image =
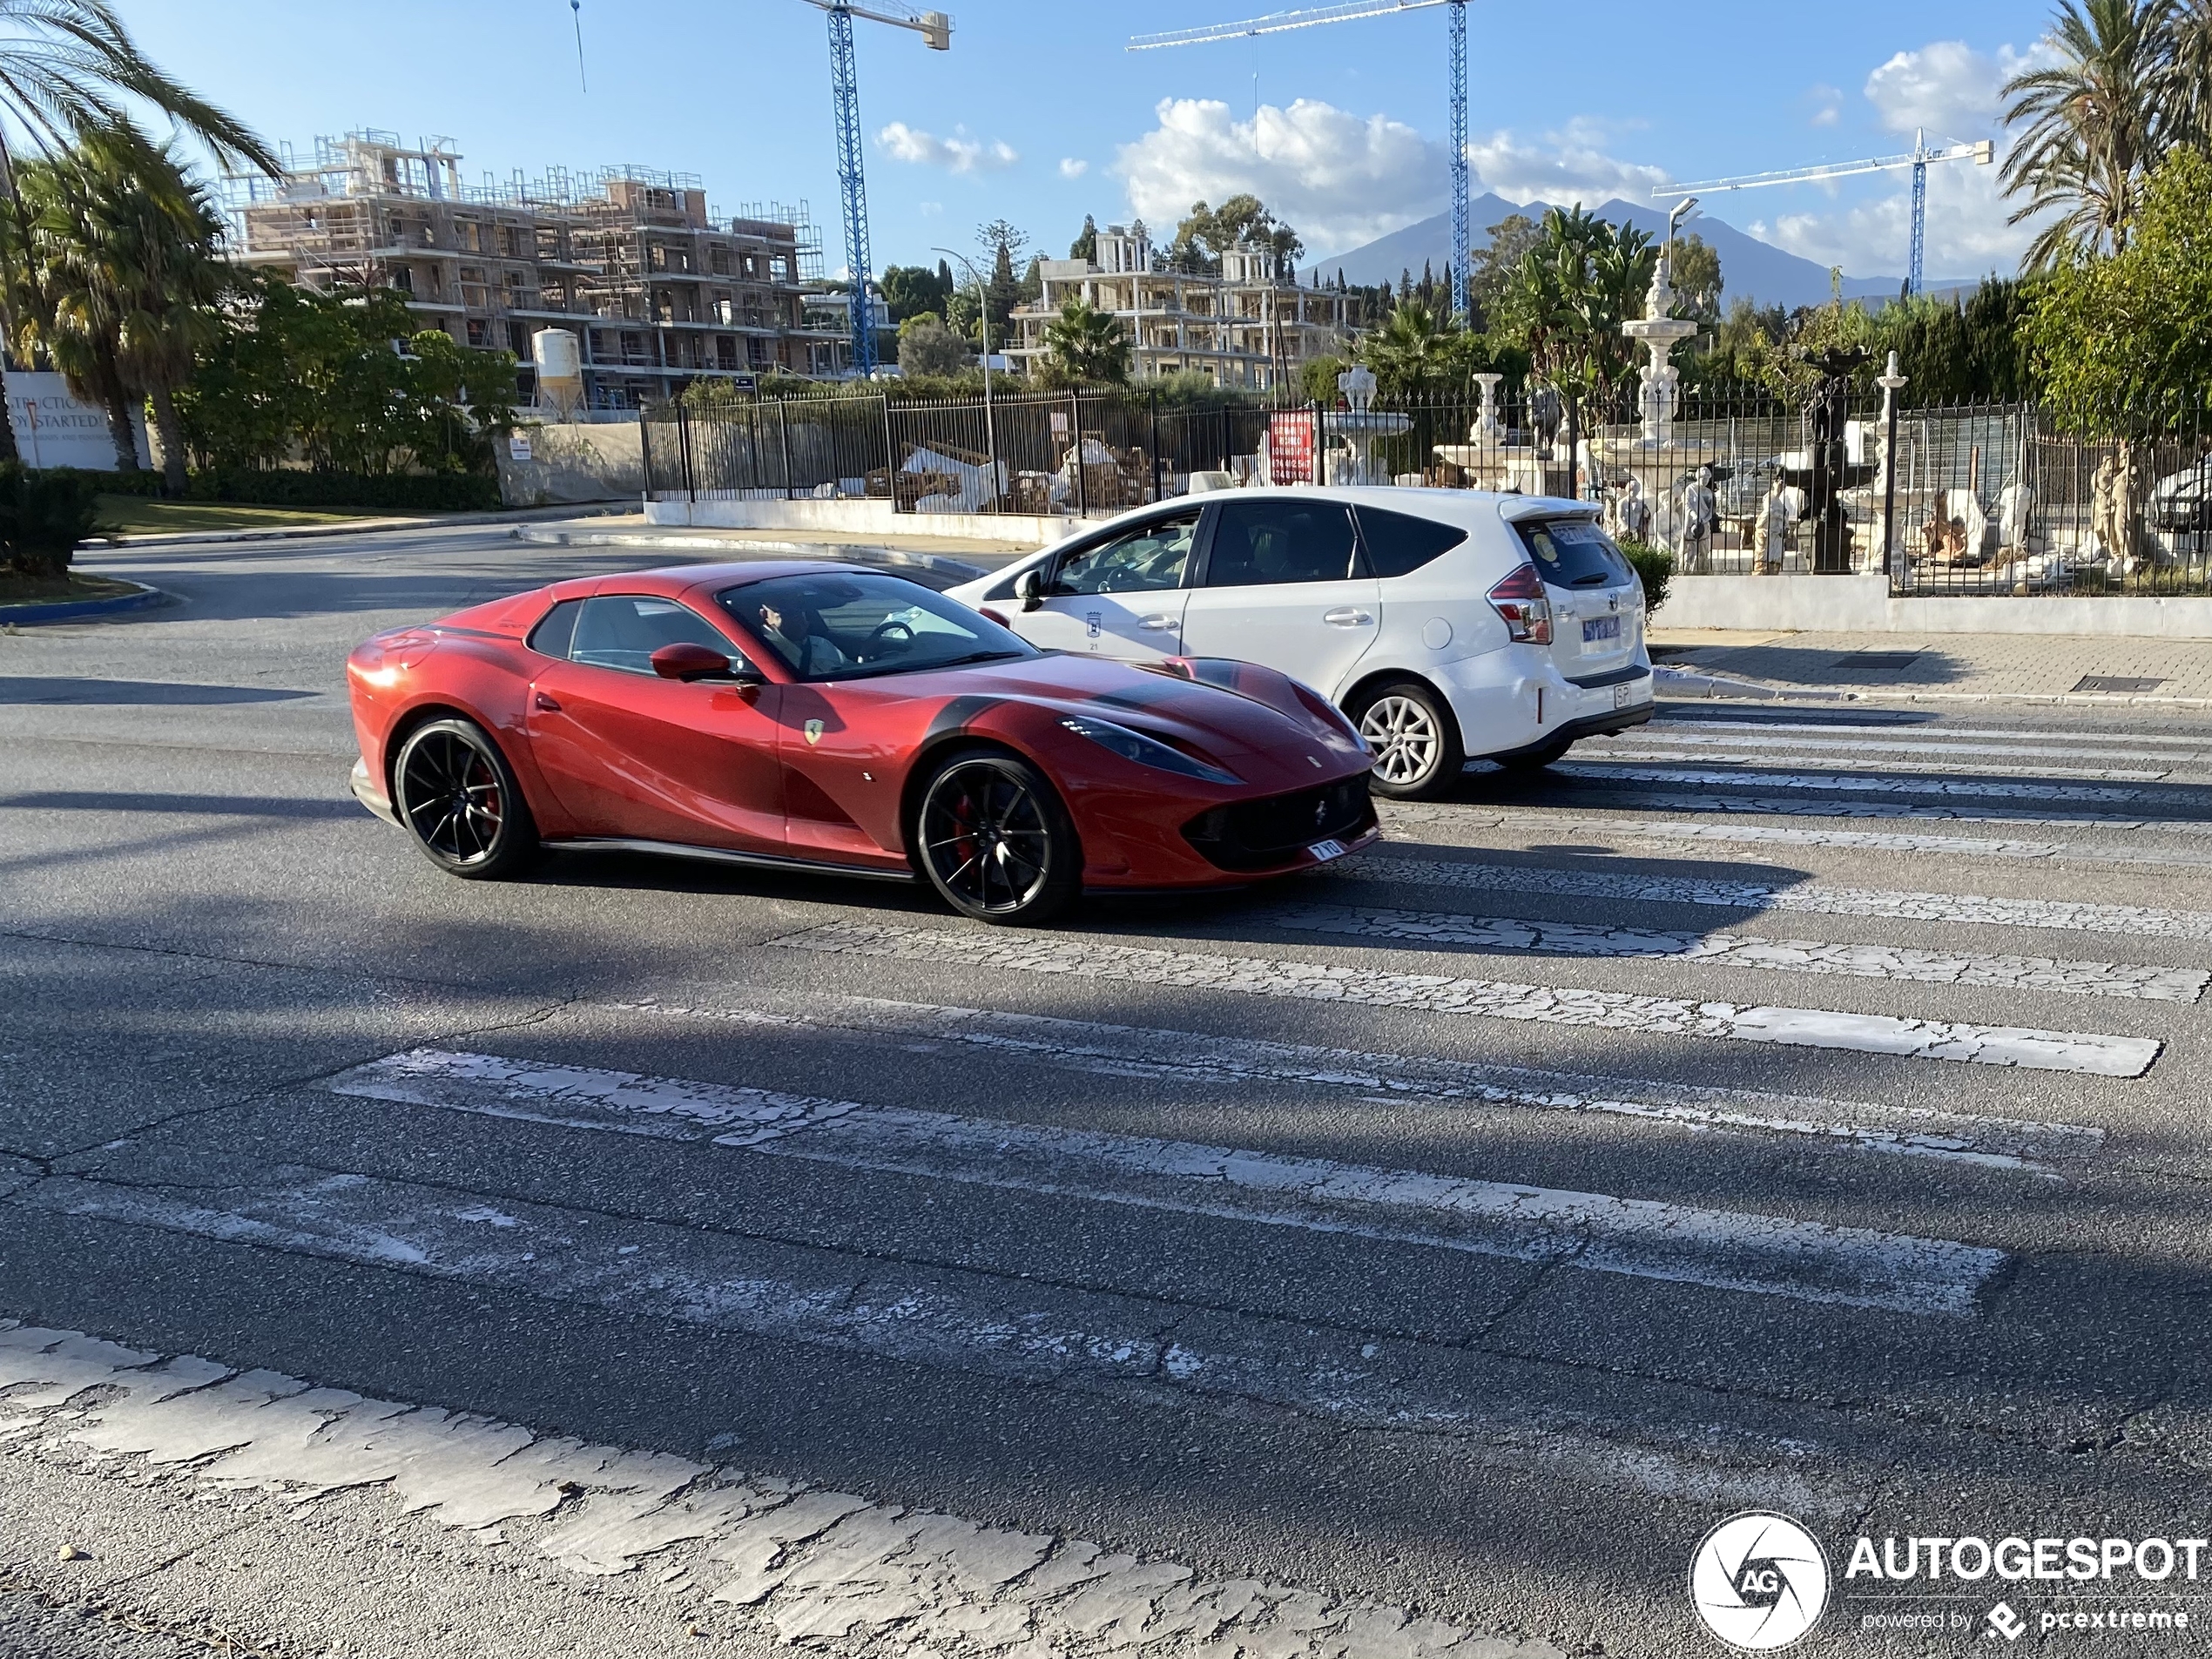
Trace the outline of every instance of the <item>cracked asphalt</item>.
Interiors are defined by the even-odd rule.
[[[2195,715],[2140,709],[1664,704],[1655,724],[1534,779],[1476,769],[1450,802],[1387,813],[1386,846],[1337,873],[1224,898],[1093,903],[1064,931],[1014,936],[961,924],[914,893],[594,853],[556,855],[522,882],[451,882],[349,799],[343,656],[366,633],[640,555],[522,544],[502,532],[426,531],[90,557],[177,596],[136,621],[0,634],[0,1654],[775,1652],[787,1636],[830,1653],[1718,1653],[1683,1587],[1699,1539],[1738,1510],[1792,1514],[1827,1549],[1832,1600],[1804,1652],[1980,1651],[1999,1598],[2030,1618],[2107,1601],[2212,1617],[2212,1588],[2184,1580],[1886,1582],[1842,1575],[1858,1537],[2193,1537],[2212,1498],[2212,1136],[2203,1119],[2212,731]],[[304,1503],[303,1450],[264,1449],[266,1481],[226,1483],[214,1388],[258,1376],[463,1415],[533,1435],[853,1495],[855,1516],[940,1515],[1133,1558],[1122,1613],[1080,1616],[1042,1567],[990,1588],[993,1623],[917,1566],[860,1594],[851,1563],[718,1601],[737,1532],[661,1536],[640,1497],[585,1571],[555,1530],[630,1501],[585,1480],[484,1526],[402,1507],[385,1475]],[[1170,1605],[1184,1582],[1312,1595],[1205,1625]],[[127,1418],[132,1389],[174,1355],[211,1362],[165,1417]],[[698,1473],[650,1500],[695,1506],[735,1474]],[[1914,1607],[1961,1621],[1939,1630],[1869,1628]],[[63,1332],[123,1346],[78,1372]],[[1386,1609],[1390,1633],[1357,1646],[1352,1608]]]

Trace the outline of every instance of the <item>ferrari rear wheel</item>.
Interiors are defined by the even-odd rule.
[[[450,717],[427,724],[408,736],[394,767],[394,809],[417,846],[440,869],[465,879],[501,879],[516,874],[532,860],[539,847],[536,830],[513,772],[491,737],[471,720]]]
[[[945,900],[965,915],[994,923],[1034,925],[1049,921],[1065,911],[1080,894],[1082,853],[1072,824],[1052,785],[1029,762],[1003,751],[973,749],[953,753],[940,764],[923,789],[916,824],[916,850],[922,872]]]

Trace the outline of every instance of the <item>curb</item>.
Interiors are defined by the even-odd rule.
[[[392,517],[355,520],[350,523],[214,531],[152,533],[96,538],[79,543],[80,550],[95,551],[222,544],[278,540],[320,538],[411,530],[482,527],[532,522],[516,511],[406,518]],[[596,509],[585,503],[557,509],[558,517],[568,518],[630,512],[634,509],[626,502]]]
[[[990,569],[944,555],[857,544],[795,543],[769,539],[705,536],[693,533],[655,535],[633,532],[574,532],[539,529],[523,523],[511,532],[516,539],[536,545],[583,547],[622,547],[693,552],[733,552],[920,568],[964,582],[991,574]]]
[[[158,589],[140,583],[130,583],[135,591],[105,598],[0,606],[0,626],[34,624],[103,617],[148,609],[171,602],[172,596]]]

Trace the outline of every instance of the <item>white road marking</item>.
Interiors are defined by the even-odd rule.
[[[1540,893],[1725,908],[1871,917],[2052,930],[2086,931],[2212,942],[2212,913],[2067,900],[1841,887],[1812,880],[1800,887],[1695,880],[1630,872],[1424,860],[1371,854],[1353,863],[1336,866],[1329,873],[1338,879],[1433,886],[1474,891]],[[1986,844],[1970,843],[1961,850],[1975,850]]]
[[[1749,779],[1742,770],[1696,771],[1674,767],[1561,762],[1550,769],[1556,773],[1608,782],[1642,781],[1669,784],[1743,787],[1747,782],[1762,788],[1879,794],[1923,795],[1952,798],[2010,799],[2091,803],[2122,803],[2153,799],[2188,799],[2189,792],[2067,784],[1951,782],[1946,778],[1839,773],[1762,772]]]
[[[518,1224],[491,1230],[459,1215],[487,1195],[299,1166],[238,1166],[229,1184],[171,1187],[56,1176],[10,1202],[51,1212],[385,1269],[620,1313],[1133,1401],[1181,1406],[1271,1406],[1350,1429],[1449,1434],[1477,1461],[1496,1460],[1614,1486],[1742,1506],[1789,1495],[1831,1514],[1851,1498],[1788,1472],[1797,1460],[1835,1474],[1834,1452],[1751,1433],[1721,1434],[1713,1422],[1640,1428],[1637,1440],[1615,1440],[1623,1420],[1670,1423],[1670,1413],[1638,1410],[1641,1391],[1677,1403],[1677,1387],[1618,1379],[1601,1408],[1561,1405],[1552,1366],[1475,1349],[961,1270],[934,1270],[683,1225],[499,1199]]]
[[[1759,733],[1777,732],[1818,734],[1842,732],[1870,735],[1887,732],[1903,732],[1915,738],[2013,739],[2054,743],[2094,744],[2104,747],[2128,743],[2192,747],[2202,745],[2202,738],[2133,732],[2090,732],[2061,725],[2037,729],[1960,727],[1931,722],[1868,721],[1734,721],[1662,715],[1652,725],[1670,734],[1684,730]]]
[[[1704,966],[1995,988],[2060,994],[2194,1002],[2211,976],[2200,970],[2061,959],[1938,952],[1875,944],[1778,939],[1730,933],[1673,933],[1435,912],[1359,909],[1331,906],[1299,906],[1260,912],[1257,919],[1286,929],[1351,937],[1388,939],[1440,948],[1565,956],[1690,961]]]
[[[955,1044],[1098,1076],[1183,1082],[1268,1082],[1353,1091],[1372,1101],[1478,1102],[1512,1108],[1609,1114],[1675,1124],[1696,1131],[1776,1133],[1865,1152],[1912,1156],[2056,1177],[2054,1166],[2096,1157],[2106,1138],[2100,1129],[1791,1095],[1536,1069],[1426,1055],[1414,1056],[921,1003],[742,988],[742,1003],[706,1006],[660,1001],[614,1006],[656,1015],[876,1037],[921,1053]]]
[[[1839,819],[1884,819],[2020,825],[2038,827],[2105,829],[2201,835],[2212,833],[2212,821],[2087,813],[2054,813],[1989,806],[1946,806],[1912,801],[1843,799],[1803,801],[1781,793],[1771,797],[1676,793],[1636,789],[1634,777],[1601,780],[1632,786],[1616,791],[1594,792],[1593,799],[1656,810],[1710,813]],[[1737,776],[1728,780],[1741,786],[1750,780]]]
[[[1919,752],[1900,752],[1900,745],[1853,744],[1848,755],[1831,756],[1807,752],[1806,745],[1785,745],[1789,761],[1804,767],[1864,768],[1877,764],[1890,772],[2011,778],[2031,774],[2038,778],[2132,783],[2156,783],[2173,776],[2169,770],[2155,771],[2057,766],[2039,763],[2002,765],[1969,764],[1948,758],[1914,759]],[[1776,758],[1758,753],[1739,757],[1707,751],[1617,743],[1603,745],[1585,742],[1576,745],[1576,753],[1584,759],[1633,763],[1697,763],[1762,769],[1773,764]],[[1959,752],[2002,753],[2001,750],[1982,749]]]
[[[1641,739],[1623,735],[1608,740],[1634,750],[1641,742],[1783,752],[1792,753],[1835,750],[1863,754],[1870,752],[2024,759],[2156,762],[2168,768],[2189,761],[2212,761],[2212,752],[2192,749],[2164,751],[2101,746],[2093,757],[2078,747],[2054,746],[2040,734],[2022,734],[2013,742],[1958,740],[1972,735],[1925,732],[1894,738],[1879,736],[1877,729],[1858,728],[1846,737],[1777,737],[1709,731],[1703,722],[1690,729],[1676,724],[1644,730],[1651,735]],[[2070,771],[2054,775],[2081,775]],[[2143,774],[2155,779],[2164,773]]]
[[[844,1103],[840,1110],[763,1120],[760,1091],[476,1054],[421,1049],[364,1065],[327,1083],[333,1092],[598,1130],[667,1135],[837,1165],[1529,1262],[1558,1262],[1597,1271],[1904,1312],[1971,1316],[1977,1290],[2006,1260],[2003,1251],[1857,1228],[1163,1139]],[[698,1108],[720,1095],[723,1112],[702,1118]]]
[[[2141,1076],[2161,1050],[2159,1040],[1917,1020],[1803,1008],[1756,1007],[1440,975],[1403,974],[1327,964],[1112,946],[1087,940],[1033,940],[945,929],[918,929],[855,922],[830,925],[770,941],[784,947],[835,954],[931,961],[939,966],[1091,978],[1669,1035],[1727,1039],[2121,1077]]]
[[[945,1514],[900,1509],[769,1476],[535,1433],[518,1425],[326,1388],[266,1371],[239,1375],[200,1357],[118,1352],[95,1380],[114,1393],[56,1415],[60,1403],[91,1386],[75,1352],[106,1345],[78,1332],[0,1325],[0,1377],[44,1384],[35,1408],[21,1395],[0,1401],[0,1426],[51,1434],[99,1450],[133,1450],[184,1474],[210,1496],[266,1489],[304,1505],[339,1489],[388,1489],[403,1510],[469,1532],[563,1515],[533,1546],[548,1564],[573,1574],[605,1577],[652,1563],[664,1584],[740,1609],[762,1635],[815,1645],[892,1628],[915,1649],[1001,1659],[1032,1659],[1136,1635],[1292,1659],[1431,1659],[1447,1650],[1484,1659],[1561,1659],[1553,1643],[1484,1636],[1395,1608],[1273,1583],[1205,1578],[1173,1561],[1112,1554],[1083,1540],[990,1527]],[[1839,1513],[1823,1490],[1786,1474],[1737,1487],[1720,1470],[1682,1462],[1684,1484],[1741,1503],[1764,1483],[1766,1501],[1782,1507],[1793,1490],[1824,1514]]]

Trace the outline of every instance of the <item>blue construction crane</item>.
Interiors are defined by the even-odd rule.
[[[1932,164],[1968,160],[1985,166],[1993,162],[1993,140],[1954,144],[1934,149],[1927,147],[1924,131],[1917,131],[1915,150],[1903,154],[1656,188],[1651,192],[1656,200],[1719,192],[1824,180],[1847,176],[1910,168],[1912,176],[1907,289],[1913,296],[1923,293],[1927,169]]]
[[[850,314],[853,372],[865,378],[877,363],[868,282],[872,262],[866,195],[862,132],[860,115],[853,22],[857,17],[920,32],[931,50],[948,51],[953,24],[944,12],[882,11],[849,3],[849,0],[806,0],[828,15],[839,176],[850,280]]]
[[[1467,0],[1346,0],[1341,3],[1277,13],[1236,23],[1136,37],[1128,45],[1132,51],[1247,37],[1441,5],[1449,7],[1450,148],[1452,249],[1450,278],[1454,311],[1463,319],[1472,316],[1469,299],[1470,222],[1470,172],[1467,155]]]

